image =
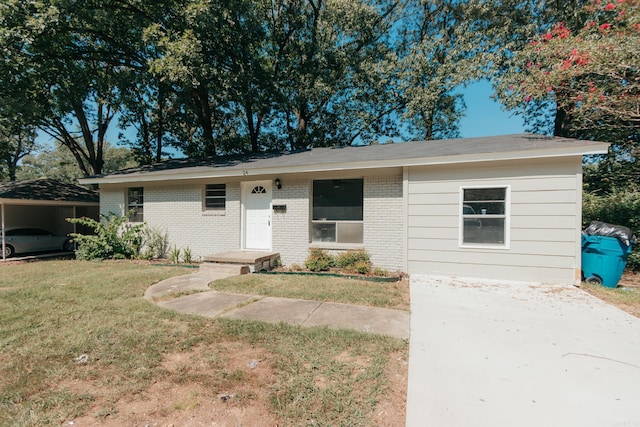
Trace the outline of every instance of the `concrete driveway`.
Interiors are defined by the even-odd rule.
[[[640,427],[640,320],[591,296],[578,288],[516,283],[466,281],[441,277],[411,276],[411,328],[407,420],[407,426],[583,426]]]

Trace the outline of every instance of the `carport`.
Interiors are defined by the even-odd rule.
[[[5,230],[9,227],[32,227],[46,229],[58,235],[64,235],[74,232],[86,232],[77,226],[66,221],[66,218],[91,217],[89,218],[99,219],[99,192],[74,184],[66,183],[51,179],[38,179],[4,183],[0,184],[0,218],[2,230],[2,246],[3,260],[5,260]]]

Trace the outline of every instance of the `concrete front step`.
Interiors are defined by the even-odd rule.
[[[270,270],[277,265],[280,255],[276,252],[253,251],[245,250],[240,251],[229,251],[212,255],[208,255],[203,258],[204,264],[242,265],[249,267],[250,271]]]
[[[248,265],[234,264],[230,264],[210,262],[205,262],[200,265],[200,270],[203,271],[209,272],[224,273],[232,275],[239,275],[246,274],[250,273],[250,268]]]

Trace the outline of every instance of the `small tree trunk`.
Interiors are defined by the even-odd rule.
[[[198,118],[202,127],[203,133],[204,146],[202,148],[202,154],[205,156],[216,156],[216,148],[213,136],[212,113],[209,101],[208,90],[203,86],[201,85],[193,90],[193,98],[196,103]]]

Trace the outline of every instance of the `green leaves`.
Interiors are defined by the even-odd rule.
[[[78,245],[76,252],[76,257],[81,260],[128,259],[137,257],[143,242],[146,224],[128,224],[129,215],[119,216],[111,213],[107,215],[101,215],[101,222],[87,217],[66,219],[68,222],[81,225],[93,230],[92,234],[83,235],[78,233],[70,234]]]
[[[550,2],[455,0],[420,1],[370,0],[187,0],[131,1],[112,0],[7,0],[0,5],[0,101],[6,119],[20,115],[24,128],[35,127],[69,150],[83,176],[104,172],[107,130],[118,126],[141,164],[161,161],[168,146],[192,158],[250,151],[377,142],[384,138],[438,139],[459,136],[458,124],[466,106],[458,88],[475,79],[496,77],[498,96],[507,108],[516,108],[542,122],[538,129],[554,127],[548,108],[558,107],[555,122],[557,132],[589,132],[637,129],[638,0],[607,4],[574,0],[561,4]],[[561,34],[558,22],[571,32]]]
[[[509,107],[521,107],[527,110],[530,102],[551,100],[557,107],[555,134],[593,136],[597,134],[600,139],[615,142],[619,142],[599,132],[604,128],[617,134],[621,129],[627,129],[627,137],[640,123],[638,111],[640,91],[640,72],[637,66],[640,61],[640,11],[638,1],[603,3],[590,1],[576,11],[577,19],[570,23],[555,22],[540,31],[523,49],[514,56],[510,72],[504,75],[499,86],[502,98]]]

